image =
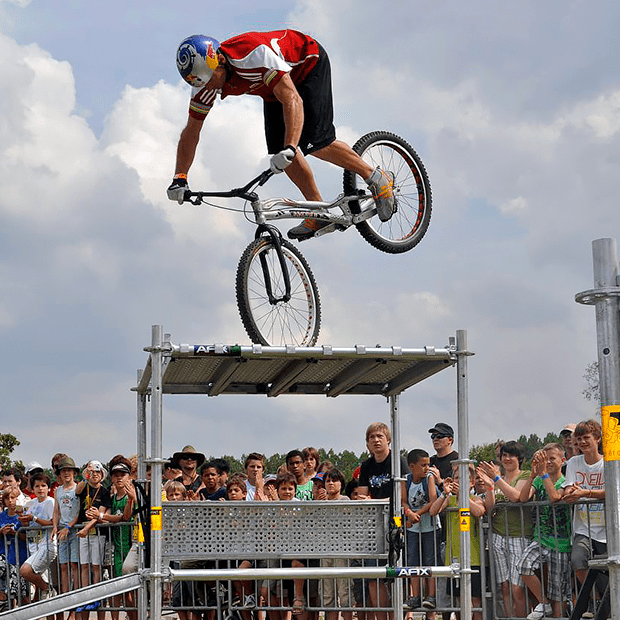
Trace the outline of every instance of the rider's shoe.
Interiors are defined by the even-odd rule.
[[[377,167],[366,181],[371,192],[375,200],[375,204],[379,218],[383,222],[387,221],[391,218],[395,211],[395,201],[393,189],[394,185],[394,174],[390,172],[386,172]]]
[[[300,241],[308,239],[314,236],[315,232],[330,224],[328,222],[307,218],[300,224],[290,229],[286,235],[291,239],[295,239]]]

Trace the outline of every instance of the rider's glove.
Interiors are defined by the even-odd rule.
[[[270,167],[271,171],[275,174],[281,173],[287,167],[291,164],[295,157],[296,153],[296,149],[291,145],[287,145],[283,150],[271,156]]]
[[[172,184],[168,187],[167,192],[168,198],[182,204],[184,201],[185,192],[189,191],[187,179],[184,175],[182,176],[178,175],[173,178]]]

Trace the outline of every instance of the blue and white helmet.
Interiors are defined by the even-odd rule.
[[[218,41],[211,37],[203,35],[192,35],[181,42],[178,48],[176,60],[178,70],[185,81],[191,85],[197,87],[203,87],[208,83],[219,63],[217,55],[217,51],[220,45]]]

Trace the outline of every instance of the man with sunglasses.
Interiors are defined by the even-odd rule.
[[[428,431],[431,435],[431,438],[436,454],[430,457],[430,464],[431,468],[436,468],[435,476],[439,475],[438,483],[442,484],[444,478],[451,476],[452,469],[451,464],[452,461],[458,459],[458,453],[452,449],[454,441],[454,431],[452,427],[446,423],[440,422]]]
[[[445,423],[441,422],[436,424],[428,431],[431,435],[433,446],[436,453],[430,457],[430,466],[429,470],[433,473],[437,481],[438,489],[443,490],[443,481],[445,478],[452,477],[452,468],[451,463],[458,458],[458,453],[452,449],[454,441],[454,431],[452,427]],[[436,589],[437,607],[440,608],[452,606],[453,602],[446,592],[446,584],[447,578],[437,578]],[[442,549],[445,545],[446,521],[445,511],[440,514],[441,529],[440,538]],[[443,620],[449,620],[450,616],[450,612],[443,612],[442,615]]]

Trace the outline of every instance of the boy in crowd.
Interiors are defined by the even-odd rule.
[[[178,464],[170,461],[163,464],[163,476],[164,484],[168,481],[173,481],[179,478],[182,474],[181,468],[176,468]]]
[[[58,542],[58,555],[60,567],[61,592],[68,592],[73,589],[79,587],[79,540],[74,529],[78,521],[80,510],[80,500],[76,493],[77,487],[75,478],[79,471],[71,457],[65,456],[55,463],[58,478],[54,496],[55,502],[52,537],[56,538]]]
[[[88,463],[83,472],[85,479],[78,484],[76,492],[80,500],[80,509],[79,522],[86,524],[78,531],[80,552],[81,578],[82,587],[101,581],[101,567],[105,544],[105,536],[98,534],[96,526],[102,523],[103,517],[109,510],[111,505],[110,492],[101,484],[107,476],[107,472],[101,463],[95,459]],[[84,620],[87,620],[89,611],[97,609],[98,620],[103,620],[105,612],[98,609],[100,601],[77,608],[78,616]]]
[[[18,577],[19,568],[28,555],[25,541],[16,535],[21,526],[17,510],[17,499],[20,493],[18,488],[10,485],[1,496],[0,529],[0,612],[4,611],[9,608],[9,597],[13,602],[13,606],[22,601],[26,601],[28,594],[27,581]]]
[[[37,473],[32,475],[30,482],[36,498],[29,505],[26,513],[19,517],[21,525],[37,529],[28,533],[30,555],[25,561],[21,568],[20,573],[23,578],[34,585],[38,592],[38,600],[43,600],[56,594],[52,587],[43,579],[42,575],[49,567],[55,558],[57,550],[56,542],[51,535],[51,530],[45,529],[53,525],[54,505],[54,499],[49,496],[50,479],[45,473]]]
[[[322,580],[323,597],[323,606],[328,608],[338,607],[336,606],[347,608],[351,606],[350,585],[350,581],[345,578],[337,578],[335,579],[326,579]],[[349,501],[349,497],[343,494],[345,483],[344,477],[341,471],[336,468],[331,468],[323,477],[324,489],[327,501]],[[321,561],[321,567],[348,567],[348,559],[323,558]],[[328,620],[338,620],[338,611],[328,611],[326,615]],[[343,620],[352,620],[353,616],[352,611],[342,611],[341,613]]]
[[[23,477],[21,471],[17,468],[9,468],[2,471],[2,488],[5,490],[12,486],[18,489],[19,493],[17,500],[17,507],[24,508],[31,498],[24,494],[21,489],[22,481]]]
[[[166,501],[185,501],[187,498],[187,491],[185,487],[182,483],[177,480],[169,480],[164,486],[164,490],[166,498]]]
[[[484,501],[474,493],[475,477],[475,471],[474,464],[469,464],[469,507],[471,519],[470,540],[471,568],[478,571],[471,575],[472,605],[476,608],[480,608],[482,604],[482,592],[480,570],[481,563],[480,556],[480,533],[479,520],[485,513]],[[430,509],[430,514],[435,515],[444,511],[449,507],[454,508],[458,507],[459,481],[459,467],[458,463],[452,463],[452,477],[444,478],[444,490],[433,502]],[[446,553],[445,566],[460,562],[460,538],[459,515],[458,511],[446,512]],[[451,579],[447,581],[448,594],[456,597],[460,597],[459,580]],[[493,482],[486,475],[481,474],[489,493],[493,493]],[[473,619],[482,620],[482,612],[473,612]]]
[[[562,617],[562,602],[570,597],[570,512],[567,506],[538,506],[534,509],[534,539],[524,551],[519,561],[519,571],[526,586],[536,598],[538,603],[532,612],[527,616],[528,620],[539,620],[546,616]],[[561,472],[565,459],[563,446],[557,443],[549,443],[533,455],[532,468],[529,478],[521,489],[519,501],[526,502],[530,500],[558,502],[562,497],[561,487],[564,482],[564,477]],[[543,591],[541,581],[536,573],[540,570],[543,562],[548,564],[548,575],[546,591]]]
[[[222,458],[216,458],[212,460],[216,467],[218,471],[219,477],[219,483],[221,487],[226,488],[226,487],[230,473],[230,465],[227,460],[221,457]]]
[[[134,506],[137,501],[136,493],[130,477],[131,471],[131,461],[119,454],[110,461],[110,474],[114,491],[110,500],[110,512],[102,514],[102,522],[118,524],[122,522],[129,523],[132,519]],[[114,551],[114,576],[119,578],[122,574],[123,563],[132,546],[132,526],[128,524],[112,528],[110,533]],[[122,597],[118,596],[113,599],[114,607],[120,607],[123,601]],[[112,620],[118,620],[120,611],[116,610],[111,612]]]
[[[385,423],[378,422],[370,425],[366,431],[366,444],[371,456],[361,463],[358,492],[359,497],[375,499],[391,499],[393,488],[393,476],[391,460],[391,432]],[[369,580],[368,585],[370,602],[372,607],[386,607],[388,603],[388,592],[385,580]],[[400,476],[404,475],[408,469],[406,460],[400,456]],[[374,615],[377,620],[387,620],[388,616],[387,612],[376,612]],[[365,560],[365,564],[369,566],[377,566],[377,560]]]
[[[578,453],[578,451],[574,443],[574,439],[573,434],[577,424],[569,423],[560,432],[560,438],[562,443],[565,450],[565,457],[567,461]],[[565,467],[563,467],[563,473],[565,473]]]
[[[324,480],[326,472],[317,472],[311,479],[313,485],[312,490],[312,500],[327,500],[328,498]]]
[[[605,500],[604,473],[604,464],[603,455],[598,451],[601,438],[601,425],[593,419],[578,423],[573,433],[576,446],[582,453],[572,457],[567,463],[565,478],[562,488],[562,497],[565,502],[575,505],[573,521],[573,541],[571,559],[576,576],[581,584],[585,580],[588,569],[588,561],[593,555],[606,555],[607,551],[605,521],[605,503],[579,503],[589,499]],[[604,578],[596,581],[600,591],[603,586]]]
[[[296,497],[304,501],[313,499],[313,481],[307,478],[303,453],[299,450],[295,449],[288,452],[285,460],[287,469],[296,478]]]
[[[228,481],[226,485],[226,499],[230,501],[243,501],[246,499],[247,491],[246,480],[244,475],[240,474],[233,474]]]
[[[208,461],[200,468],[200,473],[202,485],[198,490],[199,499],[204,500],[216,501],[225,497],[226,495],[226,487],[220,487],[220,475],[216,463],[213,461]]]
[[[249,454],[245,460],[244,467],[247,478],[245,483],[247,491],[246,496],[246,501],[254,501],[254,499],[263,499],[262,495],[263,491],[264,455],[256,452]],[[259,497],[256,497],[258,491]]]
[[[437,552],[439,541],[437,534],[440,527],[438,518],[430,515],[429,511],[437,496],[434,476],[429,473],[429,454],[423,449],[413,449],[408,454],[407,460],[410,472],[407,476],[405,482],[401,482],[402,489],[401,498],[406,524],[406,560],[408,566],[435,566],[437,562]],[[410,609],[417,609],[422,606],[426,609],[432,609],[436,608],[435,583],[431,577],[424,580],[426,595],[422,602],[421,585],[421,577],[413,577],[410,584],[412,596],[405,602],[405,606]]]

